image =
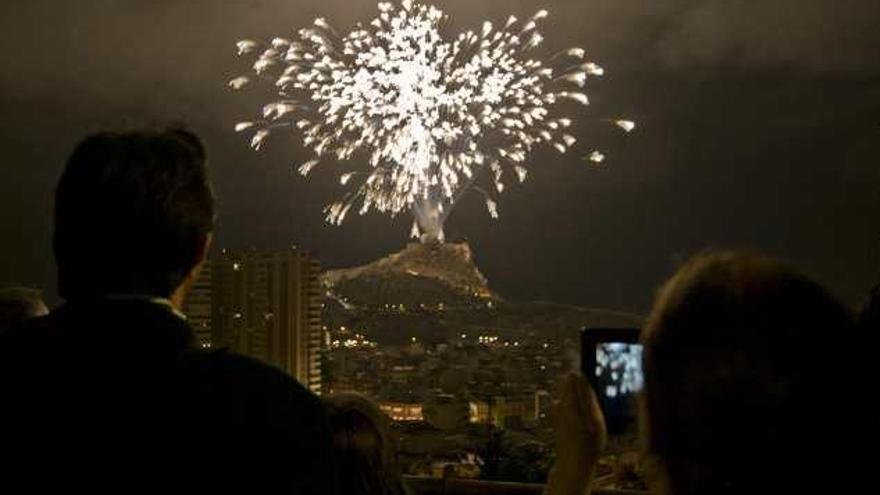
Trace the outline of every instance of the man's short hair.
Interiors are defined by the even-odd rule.
[[[685,264],[660,292],[643,334],[645,383],[643,407],[648,455],[657,462],[666,490],[677,495],[716,493],[753,493],[760,489],[820,486],[823,476],[833,472],[834,456],[844,455],[832,446],[842,445],[848,434],[841,418],[857,404],[856,383],[860,380],[858,346],[851,314],[822,287],[790,268],[762,255],[731,252],[701,254]]]
[[[880,328],[880,285],[876,285],[870,292],[859,310],[858,317],[858,323],[864,331],[872,333],[872,338]]]
[[[200,139],[190,131],[176,129],[160,132],[105,132],[91,135],[79,144],[69,159],[56,190],[54,248],[59,274],[59,294],[66,299],[100,296],[112,293],[153,295],[167,297],[179,286],[198,261],[201,247],[212,230],[214,218],[214,199],[206,168],[206,154]]]

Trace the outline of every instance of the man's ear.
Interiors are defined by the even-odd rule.
[[[213,240],[213,235],[208,233],[196,252],[196,258],[193,267],[179,286],[174,291],[170,297],[171,302],[174,307],[179,310],[183,309],[183,304],[187,294],[197,278],[208,256]]]
[[[193,265],[199,270],[203,264],[206,260],[210,251],[213,241],[213,234],[209,232],[206,236],[204,241],[197,252],[196,263]]]

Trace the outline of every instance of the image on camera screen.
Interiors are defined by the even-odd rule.
[[[641,367],[642,361],[642,345],[637,344],[614,342],[599,343],[596,347],[596,375],[599,393],[610,399],[633,395],[643,387],[643,376]]]

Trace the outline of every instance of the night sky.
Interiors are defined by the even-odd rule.
[[[479,195],[468,196],[450,218],[446,234],[453,240],[467,239],[493,288],[510,299],[551,301],[642,312],[648,309],[655,287],[687,256],[708,246],[755,248],[789,259],[833,289],[844,301],[855,305],[880,278],[880,8],[878,0],[438,0],[434,3],[452,16],[450,30],[479,29],[485,19],[503,23],[509,13],[524,18],[545,7],[550,10],[543,53],[579,45],[606,70],[606,76],[587,87],[593,106],[578,112],[578,153],[564,157],[550,151],[532,154],[530,181],[507,189],[499,204],[501,220],[491,220]],[[342,228],[324,225],[322,207],[338,196],[337,178],[347,167],[323,163],[307,181],[291,172],[308,157],[293,134],[274,136],[259,155],[248,148],[246,137],[232,132],[235,122],[253,117],[267,98],[264,92],[231,93],[225,83],[248,68],[235,54],[235,42],[242,38],[266,39],[289,34],[322,15],[341,30],[372,18],[376,2],[359,0],[5,0],[0,25],[0,282],[41,287],[54,300],[54,266],[50,249],[52,190],[67,155],[86,132],[113,127],[186,123],[205,138],[220,206],[218,246],[280,248],[293,244],[315,251],[327,268],[362,264],[400,248],[407,241],[411,218],[353,217]],[[598,120],[626,116],[641,126],[629,137]],[[595,147],[608,152],[607,167],[593,168],[580,159]]]

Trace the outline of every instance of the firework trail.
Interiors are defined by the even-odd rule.
[[[340,175],[340,184],[347,189],[342,199],[326,207],[327,221],[339,225],[354,207],[361,215],[373,209],[393,216],[410,211],[414,214],[413,237],[443,242],[443,223],[464,193],[472,189],[484,195],[490,216],[498,216],[496,195],[502,193],[508,180],[525,181],[528,175],[527,156],[538,146],[545,145],[565,154],[578,140],[568,132],[573,120],[556,114],[562,101],[569,100],[585,105],[590,102],[583,90],[588,78],[604,74],[602,67],[584,60],[585,50],[573,47],[543,61],[527,56],[544,41],[537,24],[549,15],[545,10],[522,22],[511,16],[500,28],[486,21],[479,32],[467,31],[448,41],[440,32],[447,17],[436,7],[405,0],[399,4],[379,3],[379,15],[367,26],[361,26],[342,36],[320,17],[294,39],[275,38],[267,44],[244,39],[237,44],[239,55],[254,55],[253,74],[236,78],[228,83],[236,91],[249,83],[254,76],[271,80],[279,99],[264,106],[260,120],[236,124],[236,132],[253,131],[251,145],[258,151],[273,131],[294,128],[315,156],[297,169],[305,177],[322,162],[362,164]],[[636,125],[630,121],[614,122],[627,133]],[[606,156],[596,150],[588,159],[600,164]],[[490,180],[492,192],[477,185],[477,180]]]

